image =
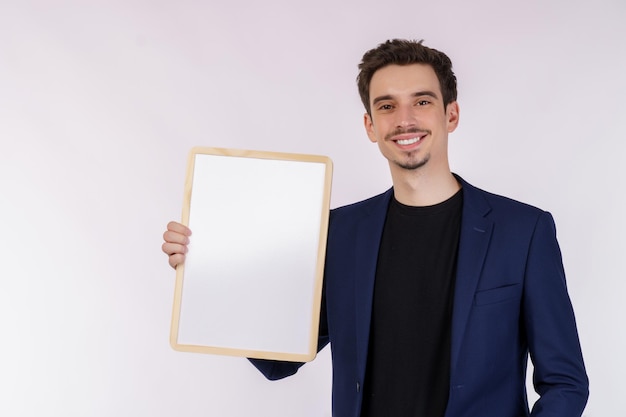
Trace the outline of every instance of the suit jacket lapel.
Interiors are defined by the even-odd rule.
[[[451,364],[453,372],[457,363],[467,322],[474,299],[475,293],[486,255],[493,227],[493,223],[485,217],[490,210],[490,206],[478,190],[457,176],[463,187],[464,198],[455,287],[452,328]]]
[[[355,245],[355,272],[354,281],[355,285],[356,329],[357,367],[360,379],[364,379],[367,359],[374,284],[379,248],[388,207],[390,199],[393,194],[392,188],[375,200],[369,209],[358,222]]]

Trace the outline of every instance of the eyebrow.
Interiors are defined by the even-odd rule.
[[[437,99],[439,98],[437,94],[432,91],[426,90],[424,91],[419,91],[412,94],[411,96],[414,97],[428,96]],[[389,95],[384,95],[375,98],[372,103],[374,105],[382,101],[389,100],[393,100],[395,96]]]

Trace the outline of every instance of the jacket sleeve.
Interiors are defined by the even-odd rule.
[[[249,358],[249,361],[269,380],[278,380],[292,375],[296,373],[300,367],[306,363],[300,362],[294,362]],[[325,287],[322,293],[322,299],[320,315],[317,352],[321,351],[329,342],[328,329],[326,311],[326,306]]]
[[[534,366],[533,383],[536,391],[541,397],[532,407],[531,417],[570,417],[581,416],[588,398],[588,379],[583,361],[573,310],[567,289],[561,254],[557,241],[555,225],[552,216],[545,211],[538,219],[530,246],[527,260],[523,301],[523,317],[530,354]]]

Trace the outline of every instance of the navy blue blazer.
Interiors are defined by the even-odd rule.
[[[462,186],[464,196],[452,324],[451,367],[449,399],[445,417],[580,417],[588,397],[588,381],[583,361],[572,307],[568,294],[554,223],[550,214],[537,208],[480,190],[457,177]],[[333,417],[359,417],[362,402],[377,256],[388,205],[393,193],[391,189],[381,195],[331,211],[324,279],[324,302],[320,323],[319,350],[330,342],[333,367]],[[302,364],[259,360],[251,360],[268,379],[278,379],[295,373]],[[528,353],[534,365],[534,386],[540,397],[530,412],[527,402],[525,378]]]

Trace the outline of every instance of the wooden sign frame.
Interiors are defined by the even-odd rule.
[[[332,162],[328,157],[322,156],[232,149],[195,147],[189,155],[183,203],[182,222],[193,230],[185,263],[177,266],[175,293],[170,338],[170,343],[175,350],[188,352],[222,354],[255,358],[307,362],[316,356],[332,174]]]

